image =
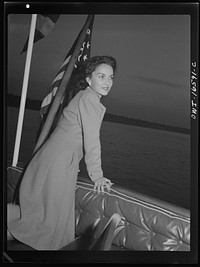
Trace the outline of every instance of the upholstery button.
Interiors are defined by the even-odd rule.
[[[155,236],[155,232],[151,231],[150,234],[151,236]]]

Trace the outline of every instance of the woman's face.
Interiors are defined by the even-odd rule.
[[[95,91],[99,96],[99,97],[106,96],[110,90],[113,84],[113,77],[114,79],[113,69],[111,66],[103,63],[103,64],[100,65],[96,67],[95,71],[92,72],[91,77],[87,77],[86,80],[88,83],[91,89]]]

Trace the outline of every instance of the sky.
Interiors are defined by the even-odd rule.
[[[116,58],[117,62],[117,71],[113,86],[108,96],[103,99],[105,105],[108,113],[174,126],[186,128],[190,128],[190,15],[144,15],[96,14],[93,27],[91,47],[91,56],[98,55],[110,55]],[[87,19],[87,15],[67,14],[62,14],[52,30],[46,37],[34,44],[31,65],[27,95],[27,97],[32,99],[43,100],[65,57]],[[8,19],[8,92],[17,95],[21,95],[25,63],[26,57],[26,53],[20,54],[29,33],[31,18],[31,14],[9,14]]]

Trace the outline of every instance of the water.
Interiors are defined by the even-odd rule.
[[[141,127],[103,121],[101,131],[102,157],[102,164],[105,177],[111,179],[114,183],[129,189],[133,189],[137,191],[175,204],[190,209],[190,135],[164,131]],[[36,134],[39,124],[39,112],[32,110],[26,110],[23,127],[19,158],[19,161],[26,162],[30,159],[35,145]],[[18,117],[18,108],[8,107],[8,129],[7,133],[8,147],[7,153],[8,159],[12,160],[15,138],[17,121]],[[80,166],[81,172],[84,176],[87,175],[83,161]]]

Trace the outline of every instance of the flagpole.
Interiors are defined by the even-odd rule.
[[[39,149],[45,140],[49,132],[55,116],[60,104],[62,100],[68,83],[75,64],[82,45],[82,44],[87,33],[87,30],[94,16],[95,15],[88,15],[86,22],[81,31],[80,35],[73,53],[68,64],[68,66],[64,74],[60,84],[48,115],[39,137],[37,143],[33,152],[34,153]]]
[[[24,114],[26,99],[28,83],[30,68],[32,54],[33,46],[35,31],[36,26],[37,14],[32,14],[30,30],[27,53],[26,58],[24,75],[23,79],[22,92],[21,96],[19,113],[18,118],[17,130],[15,142],[14,153],[13,159],[12,166],[16,167],[18,160],[19,154],[19,150],[21,138],[22,129]]]

